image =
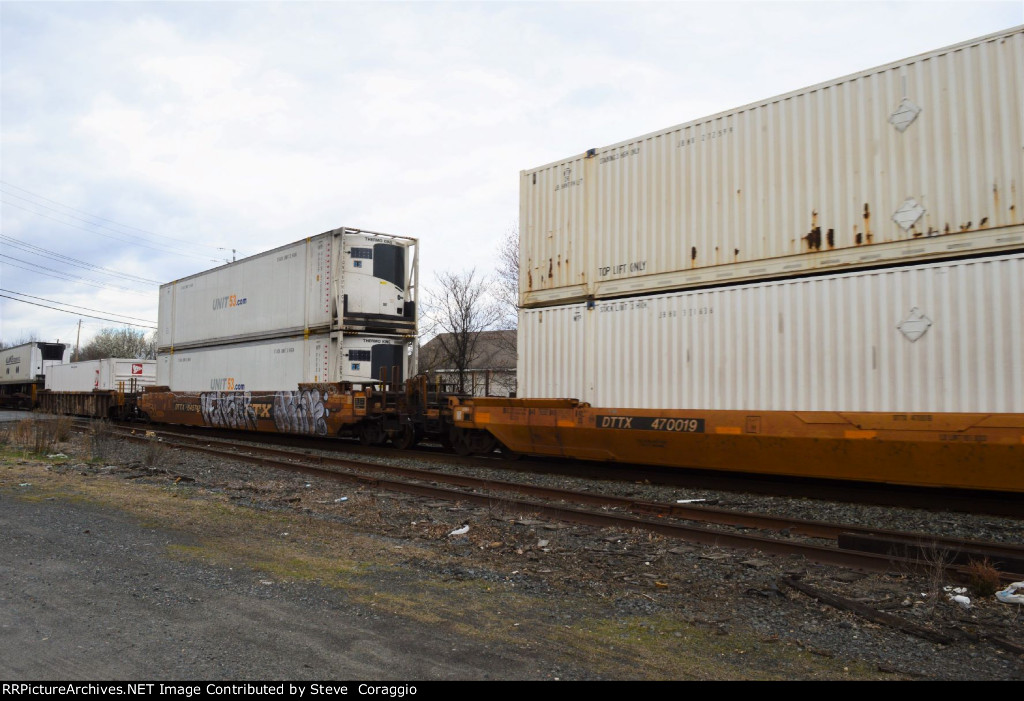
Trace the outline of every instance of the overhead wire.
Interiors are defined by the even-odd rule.
[[[32,254],[68,263],[73,266],[96,271],[108,275],[145,283],[160,284],[160,281],[150,279],[94,265],[84,261],[47,249],[4,235],[0,235],[0,239],[6,240],[11,245]]]
[[[156,329],[156,325],[139,324],[121,321],[121,320],[95,316],[62,309],[20,299],[4,294],[0,294],[1,297],[28,304],[60,312],[106,321],[108,321],[134,327]]]
[[[2,202],[7,206],[14,207],[38,216],[55,221],[64,225],[128,244],[162,252],[206,261],[220,262],[219,260],[201,256],[185,253],[167,248],[163,248],[148,245],[139,242],[113,236],[93,229],[89,229],[18,205],[7,201]],[[111,229],[110,230],[123,236],[128,234]]]
[[[99,310],[80,306],[27,294],[11,290],[0,288],[0,292],[6,292],[9,294],[13,294],[59,305],[116,316],[119,316],[138,321],[143,321],[152,324],[157,323],[151,320],[135,317],[105,310]]]
[[[183,243],[192,246],[200,246],[214,250],[224,252],[233,249],[192,241],[178,237],[169,236],[126,224],[79,209],[13,184],[0,180],[0,191],[5,187],[15,189],[30,195],[35,198],[54,204],[62,208],[83,214],[91,218],[107,222],[126,229],[131,229],[141,233],[179,243]],[[7,194],[32,203],[32,200],[8,192]]]
[[[123,290],[129,292],[138,293],[144,291],[137,288],[129,288],[118,285],[110,284],[105,284],[99,281],[91,280],[85,278],[75,277],[61,271],[54,270],[50,268],[2,254],[0,254],[0,258],[4,258],[20,262],[50,272],[42,272],[39,270],[33,270],[11,263],[4,263],[7,265],[34,273],[48,276],[67,281],[75,282],[99,288]]]

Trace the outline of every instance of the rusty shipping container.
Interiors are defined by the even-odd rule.
[[[520,304],[530,307],[804,274],[812,271],[848,269],[1018,249],[1024,246],[1024,27],[1017,27],[607,146],[521,173],[520,226]]]
[[[417,240],[343,227],[160,286],[158,337],[161,352],[308,334],[339,332],[369,332],[415,336],[417,332],[415,301],[418,271]]]
[[[929,412],[1024,413],[1024,253],[838,274],[520,310],[518,396],[525,398],[575,398],[593,405],[618,408],[782,411]]]

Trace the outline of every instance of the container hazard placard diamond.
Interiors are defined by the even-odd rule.
[[[932,324],[931,320],[921,312],[919,308],[913,307],[910,312],[908,317],[897,325],[897,327],[907,339],[913,342],[923,336]]]
[[[921,111],[921,108],[908,98],[904,97],[890,117],[889,120],[898,131],[902,133],[914,122]]]
[[[892,219],[905,231],[909,231],[923,215],[926,211],[923,207],[912,198],[908,198],[894,213]]]

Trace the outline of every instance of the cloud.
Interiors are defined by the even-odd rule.
[[[429,285],[435,269],[492,268],[497,242],[518,216],[518,172],[712,113],[1023,22],[1019,3],[916,3],[101,3],[0,3],[1,39],[2,234],[91,262],[166,282],[205,269],[238,251],[251,254],[344,225],[423,238],[421,281]],[[156,285],[132,294],[61,281],[0,261],[1,287],[72,303],[156,319]],[[0,339],[34,331],[44,338],[66,337],[76,318],[0,298]],[[52,258],[24,257],[41,265],[60,267]]]

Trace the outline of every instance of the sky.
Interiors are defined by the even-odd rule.
[[[37,340],[74,342],[80,321],[83,346],[97,331],[130,322],[148,333],[156,325],[159,284],[342,226],[419,238],[421,301],[440,271],[492,273],[501,239],[517,226],[519,173],[581,152],[1024,23],[1023,2],[287,2],[0,2],[0,341]]]

